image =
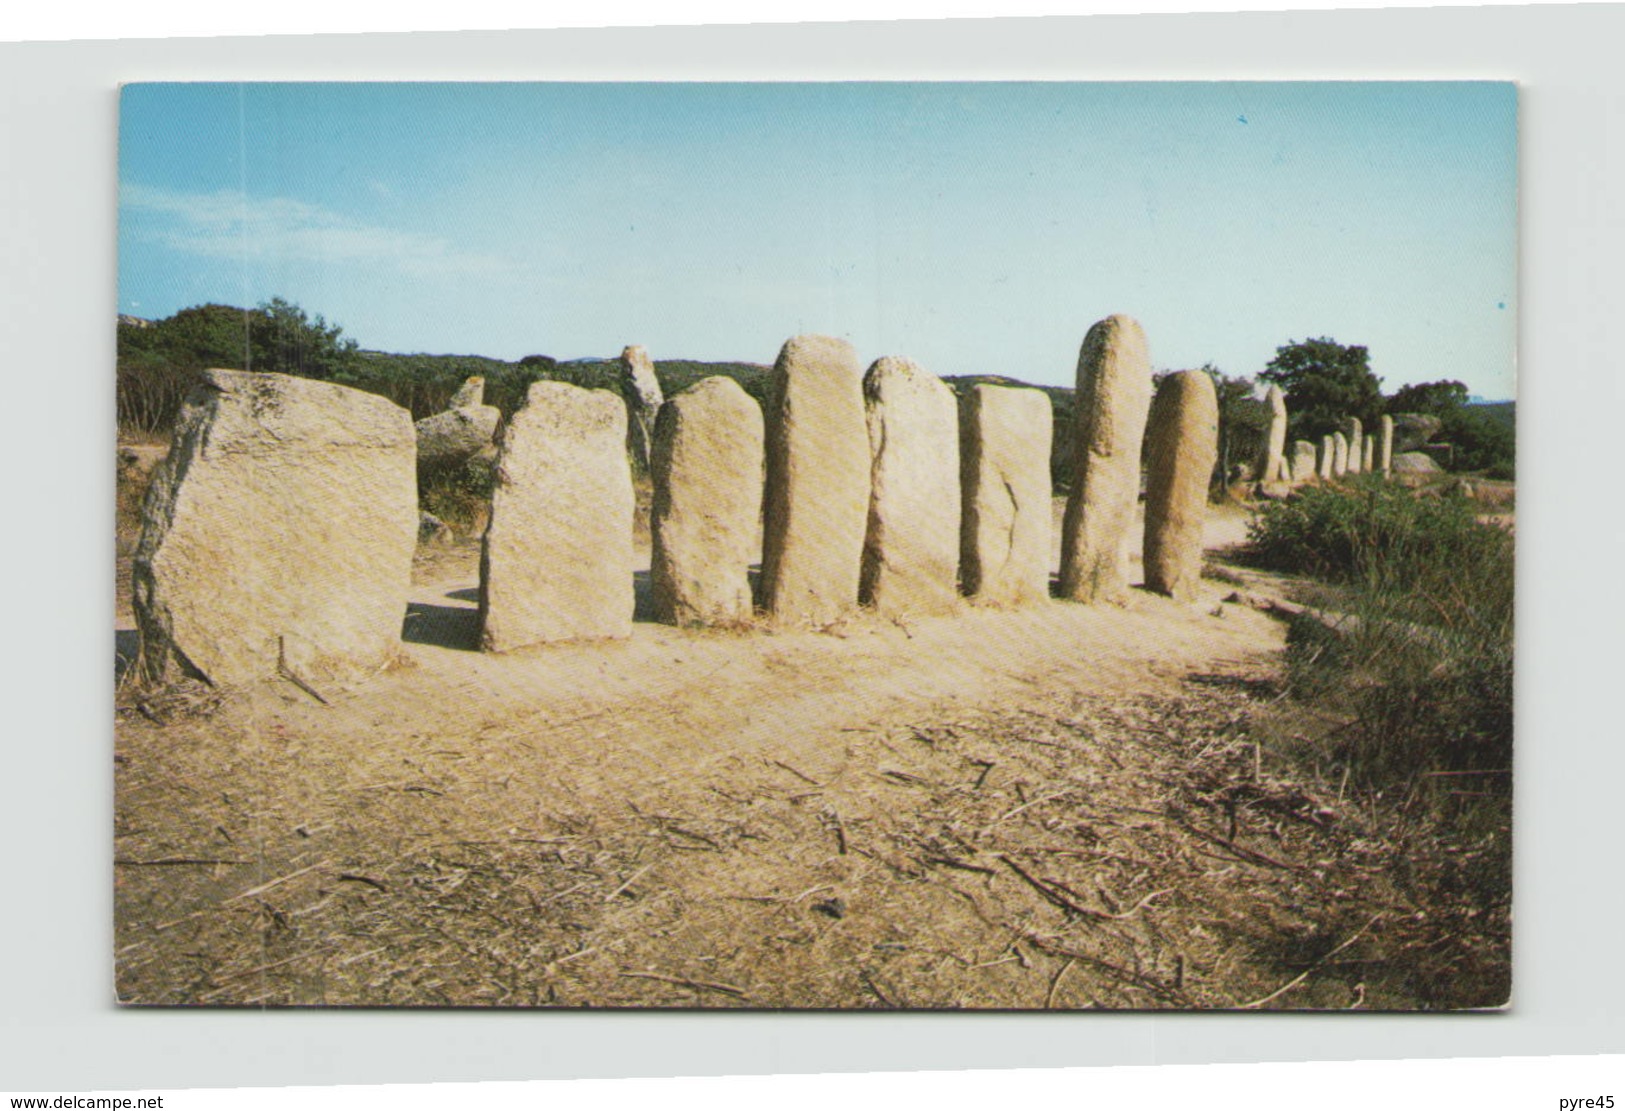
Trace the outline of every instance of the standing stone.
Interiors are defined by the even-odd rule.
[[[1266,434],[1262,442],[1258,468],[1259,481],[1265,484],[1287,480],[1285,455],[1288,415],[1283,392],[1277,385],[1270,385],[1265,398],[1268,411],[1268,420]]]
[[[544,381],[530,385],[525,404],[508,422],[497,463],[490,518],[482,546],[480,597],[481,645],[486,651],[501,652],[543,642],[629,636],[634,605],[633,554],[633,493],[626,449],[626,410],[612,391],[585,389],[564,383]]]
[[[1394,447],[1395,422],[1391,415],[1384,415],[1381,419],[1379,430],[1379,440],[1377,452],[1377,460],[1378,468],[1385,476],[1391,472]]]
[[[417,461],[420,467],[429,468],[452,466],[466,461],[492,447],[500,418],[500,410],[492,406],[477,405],[446,410],[415,423]]]
[[[482,406],[484,402],[484,391],[485,381],[483,376],[472,376],[467,378],[452,397],[447,406],[448,410],[477,407]]]
[[[1301,485],[1308,482],[1315,477],[1317,464],[1315,444],[1305,440],[1296,440],[1293,446],[1293,454],[1291,466],[1291,480],[1294,485]]]
[[[1334,478],[1335,453],[1335,443],[1332,435],[1324,435],[1321,440],[1318,471],[1319,478],[1324,481]]]
[[[379,396],[333,384],[269,373],[209,369],[188,397],[177,420],[172,450],[156,471],[144,505],[142,534],[132,567],[134,605],[142,640],[141,675],[155,683],[190,674],[218,685],[274,677],[284,669],[307,681],[347,681],[378,670],[397,658],[418,527],[413,428],[410,413]]]
[[[1139,324],[1128,316],[1114,315],[1092,326],[1080,351],[1074,407],[1074,470],[1064,519],[1061,576],[1061,596],[1083,602],[1111,600],[1126,593],[1128,582],[1128,544],[1140,487],[1140,459],[1152,388],[1150,363],[1145,335]]]
[[[663,400],[661,390],[652,362],[643,347],[634,345],[625,347],[620,357],[620,383],[628,414],[627,448],[641,469],[645,470],[649,467],[653,425]]]
[[[1368,434],[1364,437],[1362,455],[1362,473],[1373,473],[1376,468],[1376,436]]]
[[[1351,474],[1361,473],[1363,469],[1363,447],[1364,439],[1362,423],[1358,418],[1349,418],[1346,422],[1343,430],[1348,446],[1347,472]]]
[[[1053,412],[1049,398],[1040,390],[982,384],[974,386],[960,398],[961,431],[960,454],[963,507],[961,522],[961,582],[963,592],[976,604],[1008,608],[1032,606],[1048,599],[1052,511],[1050,464]]]
[[[1349,442],[1342,431],[1333,432],[1333,477],[1341,477],[1348,473]]]
[[[1401,453],[1418,450],[1428,443],[1442,430],[1443,424],[1441,418],[1428,414],[1406,413],[1392,415],[1394,426],[1392,451]]]
[[[764,459],[764,427],[760,405],[730,377],[708,377],[668,399],[654,424],[651,463],[653,485],[651,578],[655,619],[671,625],[739,625],[752,618],[753,602],[747,569],[756,561]]]
[[[1218,453],[1218,402],[1212,378],[1202,370],[1185,370],[1166,377],[1158,389],[1150,412],[1147,445],[1148,467],[1143,549],[1146,587],[1181,601],[1190,601],[1198,591],[1201,573],[1203,529],[1209,483]],[[1279,458],[1270,460],[1276,474],[1280,472]]]
[[[959,607],[958,574],[961,521],[958,404],[951,387],[907,359],[886,357],[871,365],[863,383],[871,461],[871,494],[860,578],[860,600],[885,615],[924,615],[952,613]]]
[[[774,366],[770,401],[766,409],[766,480],[762,583],[763,606],[778,623],[806,621],[816,625],[828,624],[856,607],[870,496],[870,455],[863,399],[862,372],[850,343],[836,338],[807,334],[786,341]]]

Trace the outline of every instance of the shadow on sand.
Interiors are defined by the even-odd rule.
[[[139,635],[136,629],[116,629],[115,634],[115,683],[121,682],[137,655],[139,648]]]

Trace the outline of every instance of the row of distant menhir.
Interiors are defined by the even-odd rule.
[[[761,616],[778,625],[825,626],[861,604],[895,617],[951,613],[966,603],[1016,608],[1049,601],[1051,404],[1041,390],[978,384],[957,400],[948,385],[904,358],[881,358],[864,373],[846,341],[800,335],[781,349],[766,412],[731,378],[710,377],[664,401],[634,387],[653,373],[640,347],[623,354],[628,395],[539,381],[502,432],[480,571],[480,646],[497,653],[543,643],[629,636],[634,612],[634,496],[628,448],[646,456],[653,482],[651,582],[656,619],[679,625],[738,625]],[[142,646],[139,673],[152,682],[186,674],[225,684],[282,674],[343,681],[383,668],[398,657],[418,525],[416,478],[420,458],[488,446],[498,418],[473,381],[446,412],[417,423],[389,400],[339,385],[272,374],[210,370],[185,404],[169,455],[153,478],[132,576]],[[1140,448],[1149,428],[1144,561],[1147,588],[1189,598],[1200,575],[1202,521],[1217,442],[1217,406],[1211,379],[1197,370],[1173,374],[1154,392],[1145,336],[1133,319],[1114,315],[1089,330],[1079,360],[1071,490],[1064,520],[1060,596],[1080,603],[1110,600],[1128,589],[1127,543],[1140,488]],[[760,591],[753,592],[748,572],[761,553]]]

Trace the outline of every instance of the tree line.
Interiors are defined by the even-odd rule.
[[[619,391],[618,363],[612,359],[563,362],[537,353],[512,362],[478,356],[395,354],[363,350],[336,325],[280,297],[248,309],[213,303],[183,309],[163,321],[119,320],[116,405],[121,434],[159,438],[168,433],[198,372],[210,368],[272,371],[334,382],[386,396],[420,419],[443,409],[467,376],[484,376],[486,401],[509,415],[520,406],[531,383],[544,379]],[[1214,377],[1220,407],[1220,452],[1214,478],[1222,482],[1238,463],[1249,462],[1269,417],[1255,396],[1264,383],[1281,387],[1289,409],[1289,438],[1317,441],[1353,416],[1372,429],[1383,414],[1424,413],[1442,421],[1437,439],[1454,446],[1454,469],[1512,477],[1515,439],[1511,421],[1490,407],[1469,405],[1466,386],[1454,379],[1404,386],[1386,397],[1370,365],[1368,348],[1316,338],[1284,344],[1257,378],[1228,374],[1210,363],[1201,368]],[[667,396],[709,374],[726,373],[765,403],[768,385],[767,367],[755,364],[658,360],[655,369]],[[1057,429],[1066,427],[1071,415],[1071,389],[1041,386],[1054,404]],[[979,381],[1014,381],[976,376],[947,379],[957,392]],[[1069,480],[1069,463],[1059,451],[1052,467],[1059,483]]]

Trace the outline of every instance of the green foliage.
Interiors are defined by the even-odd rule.
[[[298,306],[276,296],[245,315],[251,356],[245,369],[348,383],[357,366],[358,346],[354,339],[342,338],[342,327],[328,324],[320,314],[311,318]]]
[[[212,368],[271,371],[352,383],[360,365],[356,342],[342,337],[342,329],[278,297],[251,310],[213,303],[183,309],[171,317],[144,326],[120,321],[118,326],[116,388],[119,427],[128,434],[157,435],[168,431],[199,371]]]
[[[419,502],[421,508],[437,517],[458,533],[465,536],[477,534],[487,518],[494,481],[494,466],[491,460],[476,458],[457,465],[424,470],[419,476]]]
[[[1217,393],[1219,414],[1219,446],[1214,479],[1220,483],[1227,481],[1233,464],[1249,462],[1268,433],[1269,411],[1252,397],[1257,386],[1251,377],[1227,375],[1209,362],[1201,368],[1213,377]]]
[[[1441,416],[1455,411],[1466,405],[1469,396],[1467,388],[1463,383],[1453,380],[1442,380],[1434,382],[1404,385],[1385,401],[1384,408],[1388,414],[1417,413]]]
[[[1267,567],[1319,576],[1339,585],[1338,609],[1346,615],[1336,632],[1306,617],[1295,622],[1289,640],[1289,665],[1294,691],[1326,710],[1351,717],[1327,754],[1371,789],[1415,788],[1423,777],[1445,773],[1482,775],[1475,798],[1508,788],[1512,738],[1514,595],[1514,544],[1510,531],[1477,520],[1475,504],[1460,496],[1423,497],[1372,476],[1341,487],[1309,487],[1290,499],[1265,506],[1250,528],[1251,555]]]
[[[1259,376],[1260,381],[1281,386],[1289,411],[1290,437],[1313,440],[1337,430],[1345,418],[1354,417],[1369,425],[1383,412],[1379,378],[1369,368],[1369,353],[1364,346],[1344,346],[1326,337],[1291,343],[1278,348],[1275,356]]]
[[[1516,435],[1510,419],[1511,409],[1492,406],[1463,406],[1442,415],[1443,424],[1437,440],[1453,445],[1452,469],[1461,472],[1483,472],[1488,478],[1508,480],[1515,478]]]

